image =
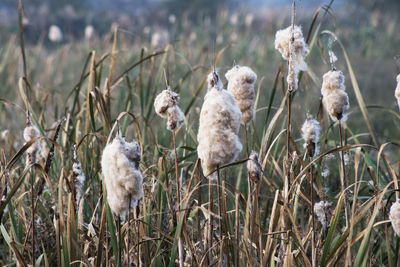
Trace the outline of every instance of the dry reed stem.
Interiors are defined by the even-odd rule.
[[[175,171],[177,189],[177,217],[176,221],[179,222],[180,214],[180,205],[181,200],[180,195],[180,183],[178,169],[178,163],[176,145],[176,130],[174,129],[172,130],[173,134],[174,155]],[[178,241],[178,249],[179,263],[180,267],[183,267],[184,262],[183,251],[183,245],[182,243],[181,234],[179,234]]]
[[[310,169],[310,195],[312,206],[311,204],[312,230],[311,235],[312,243],[311,241],[312,257],[312,267],[316,267],[316,258],[315,239],[315,227],[314,208],[314,203],[313,186],[314,182],[313,169],[311,164]],[[312,161],[312,157],[310,157],[310,162]]]
[[[345,191],[346,187],[347,189],[347,184],[345,167],[344,154],[344,150],[341,150],[341,165],[342,173],[341,178],[342,184],[342,191],[344,194],[344,199],[345,213],[346,227],[349,227],[349,218],[347,202],[347,195]],[[343,147],[343,139],[342,126],[342,122],[340,119],[338,122],[339,134],[340,142],[340,146]]]

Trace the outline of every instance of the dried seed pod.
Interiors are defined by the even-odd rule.
[[[159,116],[163,118],[167,118],[167,129],[172,131],[176,129],[184,119],[184,114],[177,105],[178,105],[180,98],[178,94],[172,91],[169,86],[168,89],[163,91],[157,96],[155,100],[154,105],[156,112]]]
[[[336,121],[337,120],[346,120],[345,112],[349,109],[349,101],[347,93],[345,91],[345,86],[344,82],[345,80],[344,76],[342,72],[337,70],[332,70],[323,75],[323,82],[321,90],[323,97],[323,101],[324,105],[332,119]]]
[[[290,26],[282,30],[277,31],[275,37],[275,49],[279,50],[285,60],[289,60],[291,56],[291,50],[294,54],[294,65],[296,69],[303,71],[307,70],[307,65],[303,59],[309,54],[309,49],[303,37],[302,30],[300,26],[294,25],[294,27]]]
[[[400,110],[400,74],[399,74],[396,79],[397,83],[397,86],[395,90],[395,97],[396,97],[399,108]]]
[[[250,122],[253,116],[254,101],[255,95],[254,86],[257,79],[257,75],[252,71],[252,69],[246,66],[242,66],[236,65],[225,74],[228,81],[228,90],[234,97],[240,109],[242,114],[242,118],[241,123],[246,124]]]
[[[314,212],[317,217],[319,222],[321,223],[324,228],[329,226],[330,213],[329,210],[332,205],[332,203],[328,201],[320,201],[314,205]]]
[[[308,115],[306,120],[305,121],[302,126],[302,137],[305,143],[304,144],[304,148],[306,148],[308,156],[313,157],[318,154],[318,142],[320,134],[321,128],[319,122],[314,119],[311,115]]]
[[[136,207],[143,195],[142,184],[143,179],[140,171],[137,167],[139,158],[138,153],[140,150],[138,143],[134,142],[128,143],[120,136],[118,136],[104,148],[101,161],[102,171],[107,191],[107,200],[112,211],[119,216],[125,216],[130,207]],[[129,204],[129,198],[131,201]]]
[[[197,138],[199,143],[197,150],[198,156],[201,160],[204,175],[208,176],[215,171],[217,167],[234,161],[242,148],[238,135],[241,119],[241,112],[232,94],[222,88],[222,84],[216,71],[213,71],[208,77],[208,91],[205,96],[203,105],[201,110],[200,117],[199,129]],[[208,178],[215,178],[214,174]]]
[[[38,129],[35,125],[33,125],[28,114],[27,125],[25,129],[24,128],[23,136],[25,140],[27,143],[31,141],[35,138],[40,136],[40,133]],[[41,150],[40,140],[37,140],[26,150],[28,154],[27,162],[28,164],[32,164],[36,163],[37,159],[37,155]]]
[[[262,178],[263,173],[262,168],[262,164],[259,158],[257,153],[254,151],[252,151],[247,162],[247,167],[250,179],[254,182],[256,183],[260,181]]]
[[[393,228],[396,234],[400,237],[400,201],[399,203],[398,201],[393,203],[390,209],[390,213],[389,218],[391,222]]]
[[[82,193],[85,180],[85,175],[82,170],[81,164],[79,160],[77,151],[77,147],[78,146],[74,145],[74,151],[73,158],[74,162],[72,168],[72,180],[75,185],[76,199],[77,207],[79,204],[79,202],[81,198]]]

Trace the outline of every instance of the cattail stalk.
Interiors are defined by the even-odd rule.
[[[180,217],[180,212],[181,206],[180,208],[181,203],[180,192],[181,187],[180,187],[178,163],[176,145],[176,132],[175,128],[172,130],[173,136],[174,153],[175,169],[176,180],[177,190],[177,220],[176,218],[177,223],[179,223]],[[179,267],[183,267],[184,263],[183,250],[183,246],[181,236],[179,232],[178,241]]]
[[[316,267],[317,266],[316,261],[316,256],[315,237],[315,227],[314,208],[314,203],[313,188],[314,182],[313,171],[313,167],[311,163],[312,161],[312,157],[309,158],[310,162],[310,188],[311,208],[311,214],[312,224],[311,241],[312,257],[312,267]]]
[[[220,239],[220,253],[219,266],[222,266],[224,242],[223,241],[223,232],[222,217],[221,198],[221,189],[220,170],[218,165],[217,167],[217,188],[218,206],[219,219],[218,222],[219,229],[220,235],[219,233]]]
[[[344,193],[344,197],[345,213],[346,227],[350,226],[349,225],[348,210],[347,199],[345,191],[347,187],[346,175],[345,166],[344,154],[344,150],[341,150],[341,165],[342,173],[341,177],[342,193]],[[342,122],[341,118],[338,122],[340,144],[341,147],[343,147],[343,139],[342,126]]]
[[[209,223],[208,231],[209,229],[207,246],[208,256],[208,264],[210,265],[212,262],[212,254],[211,247],[212,249],[213,231],[213,219],[212,217],[213,207],[212,186],[213,180],[211,179],[209,179],[209,194],[208,198],[209,202],[209,219],[208,223]]]

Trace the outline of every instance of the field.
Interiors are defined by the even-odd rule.
[[[398,180],[400,168],[400,114],[394,94],[399,67],[393,58],[400,52],[399,19],[376,12],[365,17],[361,8],[355,23],[330,5],[296,10],[295,24],[300,25],[310,52],[306,58],[307,70],[299,73],[298,91],[291,92],[286,78],[290,65],[275,48],[275,32],[291,25],[291,8],[258,12],[218,10],[216,19],[198,19],[194,21],[187,17],[170,20],[169,32],[153,26],[131,30],[114,26],[105,34],[51,43],[46,36],[34,43],[25,40],[21,1],[14,14],[19,16],[18,31],[5,33],[0,41],[0,265],[9,266],[244,266],[400,266],[400,239],[393,229],[389,215],[392,204],[399,200]],[[225,89],[228,83],[224,74],[236,64],[249,67],[257,74],[253,118],[246,126],[241,123],[238,135],[243,148],[234,161],[216,166],[215,180],[205,178],[197,151],[200,113],[207,93],[208,75],[216,69]],[[108,204],[102,157],[104,148],[119,136],[138,142],[141,156],[138,169],[143,177],[143,195],[136,206],[120,217]],[[332,69],[328,51],[333,51],[337,58],[334,67],[343,72],[350,105],[346,120],[334,121],[327,111],[321,93],[324,74]],[[169,87],[180,96],[179,106],[184,114],[184,122],[172,131],[166,129],[167,120],[157,115],[154,105],[157,95]],[[321,133],[316,142],[320,152],[309,157],[302,136],[302,126],[309,113],[320,124]],[[260,181],[252,180],[247,164],[252,151],[257,151],[262,168]],[[39,135],[23,139],[29,127],[37,127]],[[396,217],[391,220],[400,225],[400,211]],[[326,205],[320,210],[314,209],[317,203]]]

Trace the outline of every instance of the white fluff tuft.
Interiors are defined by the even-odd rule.
[[[303,37],[302,30],[300,26],[294,25],[292,32],[292,26],[287,27],[286,29],[280,30],[276,32],[275,41],[275,47],[282,55],[285,60],[289,60],[291,53],[290,54],[291,48],[291,41],[293,35],[294,39],[293,44],[294,60],[296,69],[303,71],[307,71],[307,65],[304,59],[309,53],[309,49]]]
[[[199,130],[197,138],[199,143],[197,148],[198,156],[201,160],[204,175],[212,179],[215,178],[215,174],[211,176],[210,174],[215,171],[218,166],[230,163],[235,160],[242,148],[238,135],[241,119],[241,112],[234,98],[231,93],[224,89],[223,90],[217,73],[214,70],[208,77],[208,85],[209,89],[204,98],[204,102],[200,114]]]
[[[393,203],[390,209],[390,213],[389,218],[391,222],[393,228],[396,234],[400,237],[400,202],[397,202]]]
[[[306,148],[307,152],[307,154],[311,157],[317,156],[319,151],[318,146],[318,141],[320,136],[321,128],[319,122],[314,119],[311,115],[308,115],[307,118],[303,124],[301,129],[302,131],[302,137],[305,143],[304,144],[304,148]]]
[[[254,86],[257,79],[257,75],[252,71],[252,69],[246,66],[242,66],[236,65],[225,74],[225,76],[228,81],[228,90],[234,97],[240,109],[242,114],[242,118],[241,123],[245,124],[249,123],[253,117],[254,110],[254,103],[255,93]]]
[[[344,76],[342,72],[337,70],[332,70],[324,74],[321,92],[323,96],[323,103],[329,114],[334,121],[339,120],[347,120],[346,112],[349,108],[349,101],[347,93],[345,91],[345,80]]]
[[[41,150],[40,140],[37,140],[26,150],[28,154],[28,164],[31,164],[36,163],[37,155]],[[31,141],[35,138],[40,136],[40,133],[37,127],[29,122],[26,128],[24,129],[23,136],[26,142],[27,143]]]
[[[262,168],[262,164],[257,153],[254,151],[252,151],[247,162],[247,167],[250,179],[254,182],[259,182],[262,178],[263,173]]]
[[[124,217],[130,207],[136,207],[139,200],[143,197],[142,182],[143,180],[142,175],[138,167],[140,159],[140,151],[139,144],[135,142],[126,142],[124,138],[118,136],[104,148],[101,161],[102,171],[107,191],[107,200],[112,211],[116,214]],[[131,199],[131,203],[129,203],[129,199]]]
[[[317,217],[319,222],[321,223],[323,227],[328,227],[329,225],[329,209],[332,205],[332,203],[328,201],[320,201],[314,205],[314,212]]]
[[[83,187],[85,180],[85,176],[82,170],[82,169],[81,165],[79,161],[77,161],[73,163],[72,170],[75,184],[76,192],[76,202],[78,206],[80,201],[82,195]]]
[[[396,77],[397,85],[397,86],[395,90],[395,97],[396,97],[399,108],[400,110],[400,74]]]
[[[167,118],[167,129],[172,131],[178,127],[184,119],[184,115],[178,105],[180,99],[179,94],[173,92],[168,86],[168,89],[161,92],[156,98],[154,104],[155,110],[158,115],[163,118]]]
[[[49,29],[48,36],[49,40],[52,42],[61,42],[63,38],[63,34],[59,26],[55,25],[51,25]]]

